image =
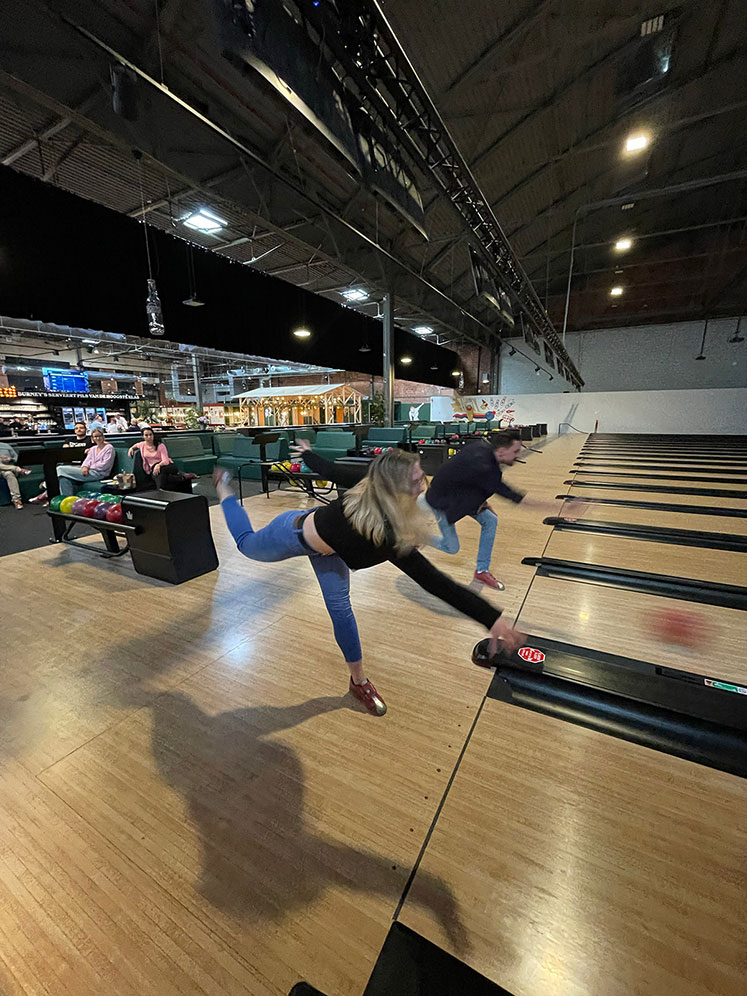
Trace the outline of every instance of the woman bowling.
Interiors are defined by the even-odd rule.
[[[350,671],[350,690],[373,715],[385,714],[386,704],[366,676],[356,621],[350,604],[350,572],[389,561],[426,590],[487,627],[493,642],[500,639],[509,652],[519,648],[522,635],[500,620],[500,610],[436,569],[416,548],[427,543],[431,532],[427,519],[418,507],[417,498],[426,483],[417,454],[395,449],[372,461],[367,476],[342,497],[323,507],[304,512],[288,510],[256,533],[230,487],[230,474],[216,470],[214,478],[227,524],[240,552],[251,559],[267,562],[283,560],[295,556],[308,556],[321,588],[324,600],[332,621],[335,637]]]

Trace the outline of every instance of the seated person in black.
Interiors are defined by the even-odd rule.
[[[499,638],[509,652],[519,648],[523,636],[499,619],[501,611],[439,571],[416,550],[429,541],[428,521],[418,507],[417,499],[425,483],[417,454],[394,449],[371,462],[367,475],[342,498],[314,511],[282,513],[263,529],[255,531],[230,486],[230,475],[220,469],[213,474],[226,521],[239,550],[251,559],[269,562],[307,555],[319,582],[333,625],[335,636],[350,671],[350,689],[374,715],[384,715],[387,706],[366,675],[358,632],[349,597],[349,572],[389,561],[425,589],[488,628],[494,646]]]

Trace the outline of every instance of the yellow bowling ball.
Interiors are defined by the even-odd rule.
[[[323,480],[316,480],[315,482],[315,486],[320,488],[324,488],[328,486],[328,482]]]
[[[65,514],[72,514],[72,506],[77,499],[78,496],[66,496],[60,504],[59,511]]]

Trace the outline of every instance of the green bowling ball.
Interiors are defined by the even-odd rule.
[[[57,495],[51,499],[49,507],[53,511],[60,511],[60,506],[64,498],[64,495]]]
[[[97,496],[98,500],[102,502],[118,503],[121,500],[120,497],[106,493],[102,493]]]

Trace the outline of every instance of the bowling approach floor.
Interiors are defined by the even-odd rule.
[[[5,609],[0,738],[0,813],[4,819],[0,863],[0,993],[191,995],[285,996],[303,978],[328,996],[362,995],[394,918],[516,996],[595,996],[741,994],[744,976],[746,783],[742,778],[486,698],[493,674],[469,663],[481,628],[438,603],[388,564],[354,576],[353,599],[370,675],[390,705],[384,719],[369,717],[343,694],[347,681],[309,564],[299,559],[273,566],[249,562],[234,549],[217,508],[210,510],[221,570],[175,588],[137,576],[125,559],[106,562],[75,548],[45,547],[5,558],[0,583]],[[646,603],[669,604],[669,598],[540,577],[522,558],[542,555],[599,563],[616,556],[613,538],[554,530],[535,512],[492,499],[501,519],[492,569],[506,582],[506,593],[484,593],[533,633],[704,673],[695,652],[660,643],[645,631]],[[733,553],[619,539],[619,562],[632,558],[637,569],[734,582]],[[561,494],[586,436],[553,439],[506,478],[538,498]],[[707,663],[714,675],[741,681],[745,635],[738,609],[676,601],[706,617],[721,651]],[[463,550],[454,558],[429,550],[433,561],[465,584],[473,572],[478,530],[471,519],[458,526]],[[256,526],[306,500],[280,492],[245,502]],[[681,528],[737,533],[741,518],[667,513]],[[677,495],[647,491],[577,488],[579,494],[673,504]],[[678,496],[684,503],[747,510],[743,499]],[[588,517],[619,522],[624,506],[598,505]],[[640,507],[628,522],[655,523]]]

